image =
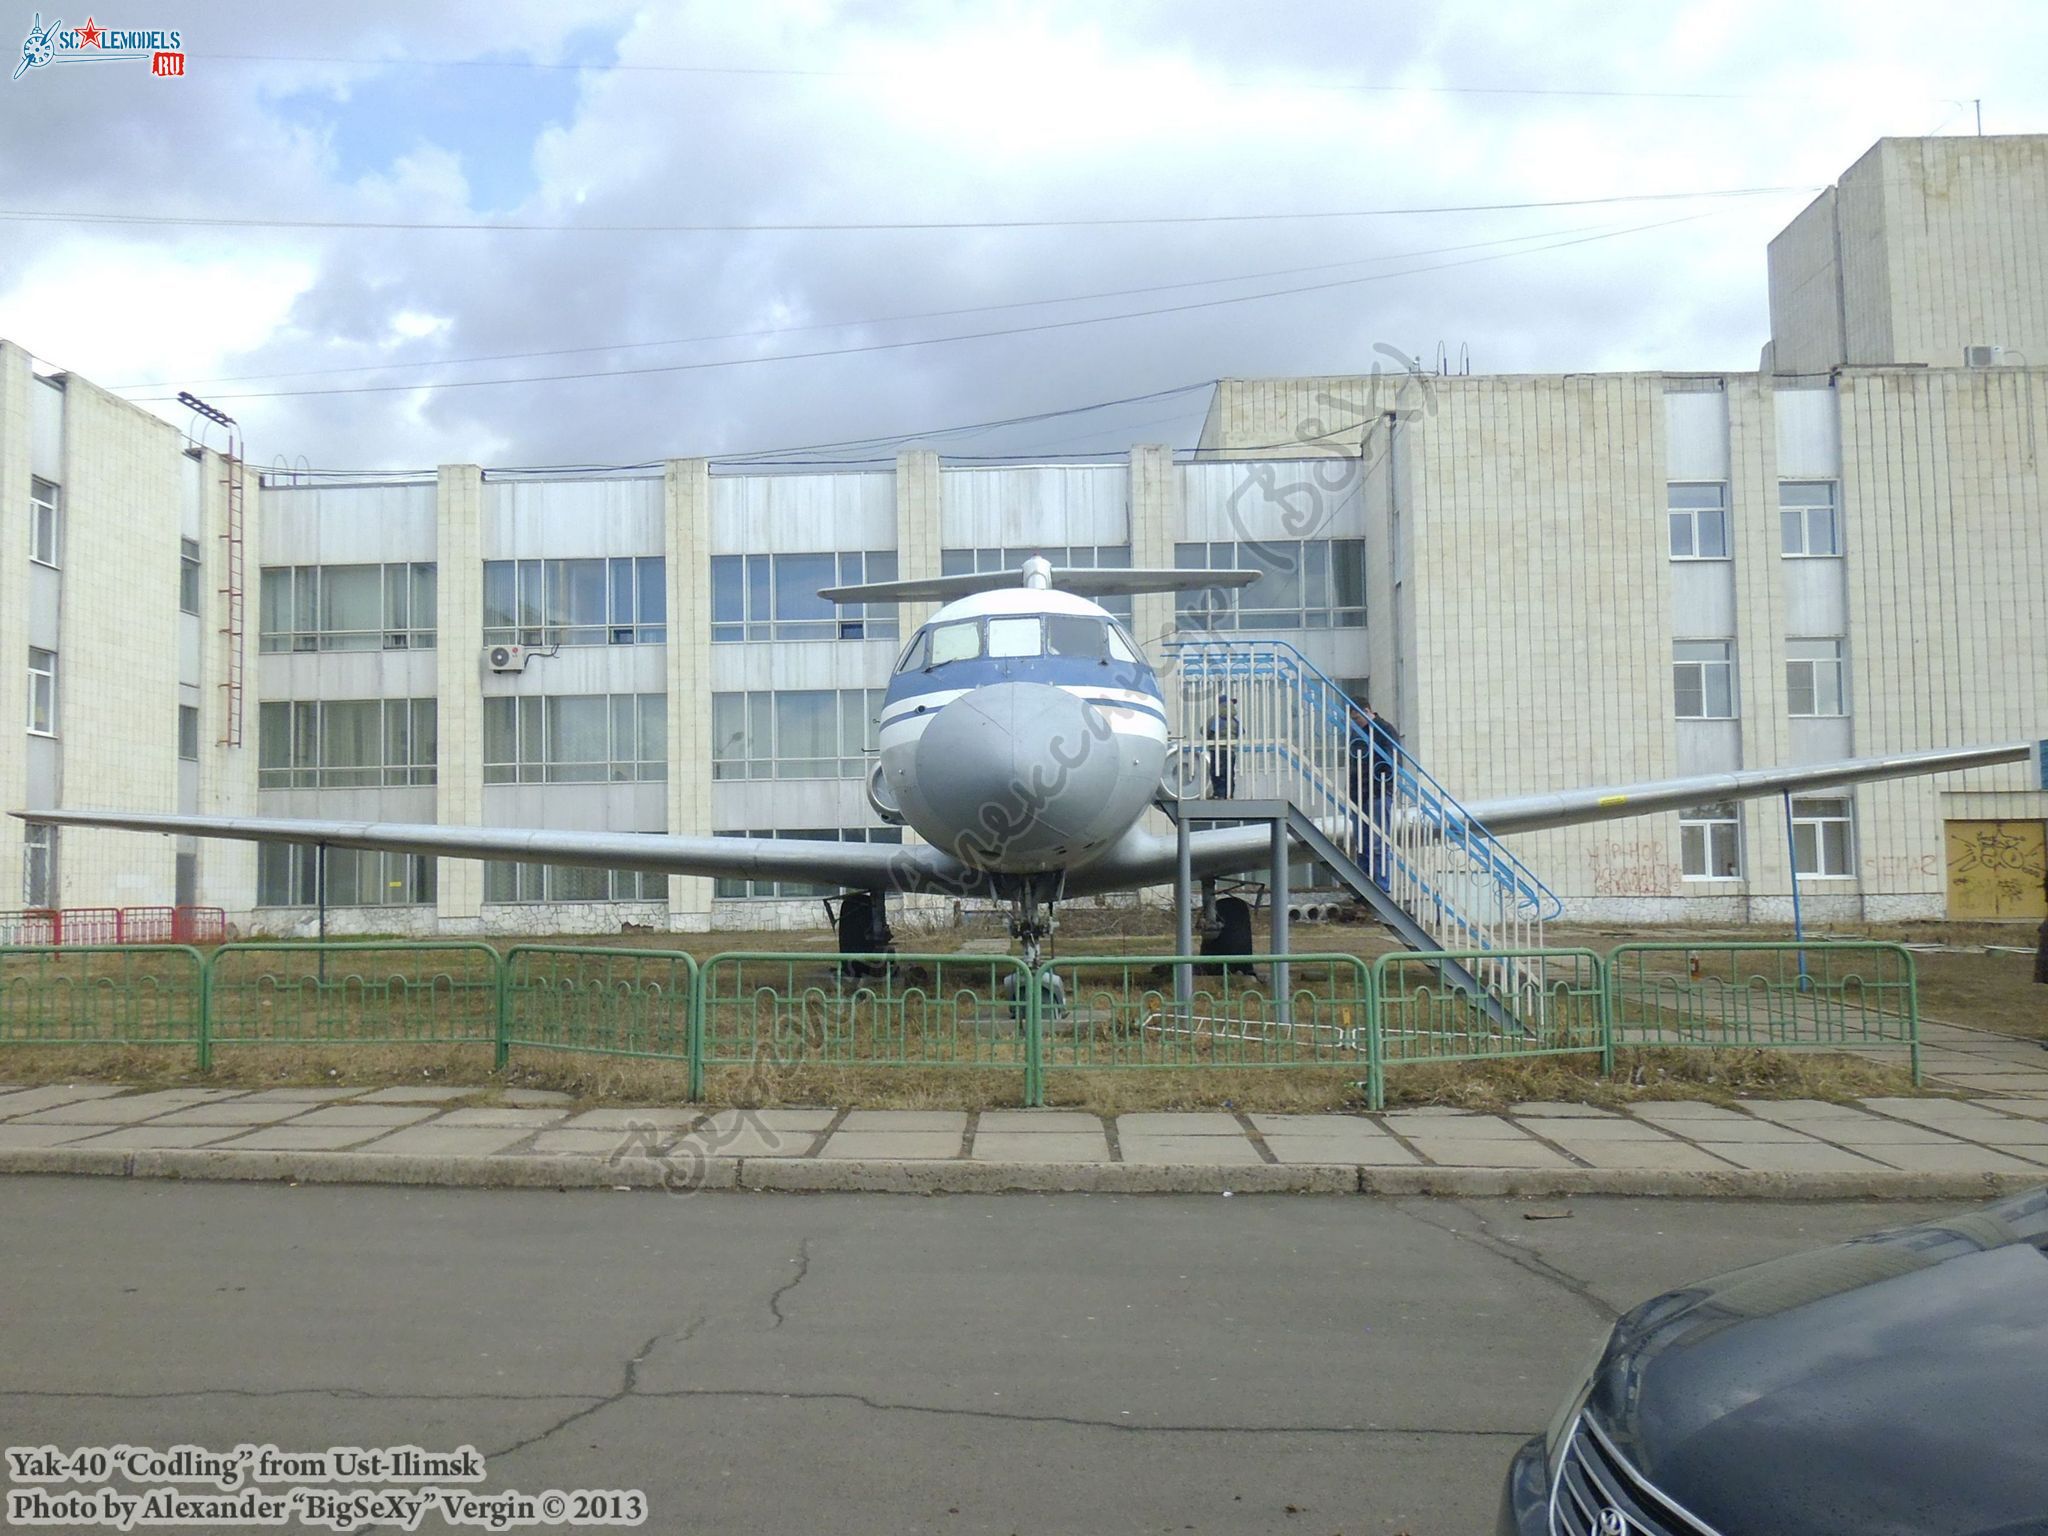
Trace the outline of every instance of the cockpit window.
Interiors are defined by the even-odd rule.
[[[1003,617],[990,619],[988,623],[988,653],[993,658],[1019,658],[1039,656],[1043,652],[1042,623],[1038,617]]]
[[[927,663],[930,644],[930,632],[921,629],[906,648],[895,669],[899,674],[922,669]]]
[[[981,629],[978,621],[970,620],[937,626],[929,631],[931,642],[930,665],[937,666],[952,662],[974,659],[981,655]]]
[[[1111,656],[1117,661],[1138,664],[1140,658],[1135,646],[1120,625],[1112,624],[1109,628],[1109,644]]]
[[[1049,656],[1101,661],[1108,655],[1109,632],[1101,620],[1091,617],[1072,615],[1049,615],[1046,620]]]

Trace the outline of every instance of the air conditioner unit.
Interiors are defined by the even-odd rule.
[[[1969,345],[1964,348],[1964,365],[1970,368],[1988,368],[1999,365],[2002,360],[2005,348],[1995,345]]]
[[[524,671],[532,654],[523,646],[515,644],[499,644],[486,647],[484,654],[485,663],[495,673],[515,673]]]

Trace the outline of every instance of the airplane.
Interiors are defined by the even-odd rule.
[[[1034,556],[1019,569],[828,588],[819,595],[836,603],[943,603],[904,645],[885,692],[868,799],[882,821],[912,828],[923,842],[888,844],[94,810],[14,811],[39,823],[480,859],[518,860],[686,875],[836,884],[849,893],[841,922],[842,949],[852,954],[886,947],[886,892],[997,898],[1011,907],[1010,929],[1027,963],[1036,964],[1058,900],[1170,883],[1176,877],[1178,838],[1141,827],[1144,813],[1165,794],[1171,744],[1159,675],[1127,629],[1092,597],[1246,586],[1258,571],[1058,568]],[[1464,821],[1497,836],[1787,792],[2023,761],[2040,749],[2023,743],[1938,750],[1525,795],[1465,805]],[[1188,831],[1190,872],[1205,880],[1260,868],[1272,851],[1268,826],[1239,824]],[[1456,836],[1453,820],[1432,835]]]

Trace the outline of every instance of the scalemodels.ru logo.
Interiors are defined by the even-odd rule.
[[[11,78],[18,81],[25,72],[53,64],[123,60],[148,63],[153,77],[183,77],[186,68],[182,34],[179,30],[102,27],[91,17],[80,27],[66,28],[61,17],[46,27],[37,11],[22,47],[22,56]]]

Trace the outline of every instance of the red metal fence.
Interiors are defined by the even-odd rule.
[[[222,908],[191,906],[43,909],[0,912],[0,946],[142,944],[161,943],[194,944],[221,943],[225,938],[225,914]]]

